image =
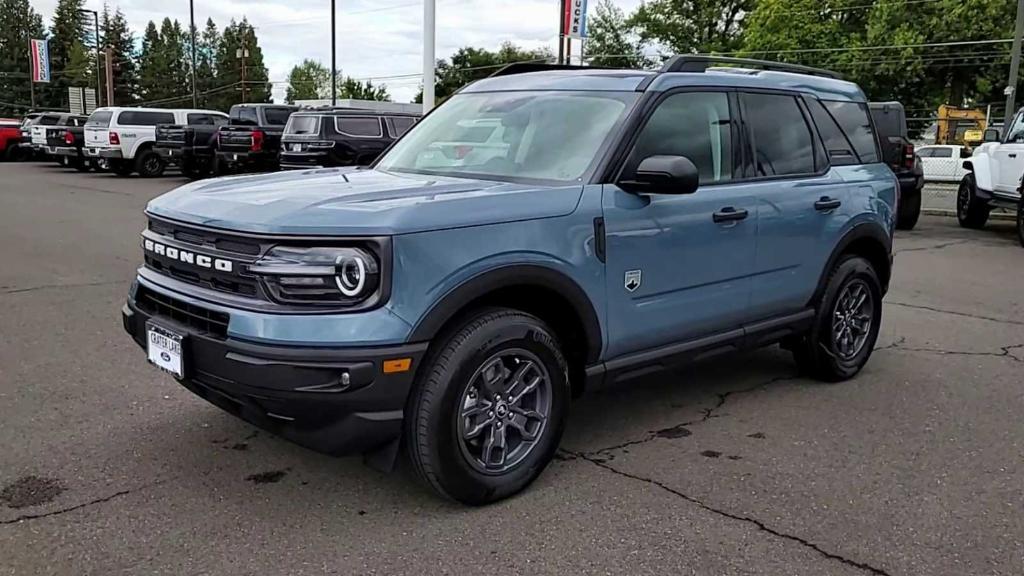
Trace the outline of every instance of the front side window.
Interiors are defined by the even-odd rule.
[[[60,121],[60,116],[43,115],[39,120],[38,124],[48,126],[53,126],[57,125]]]
[[[240,107],[236,107],[231,110],[231,117],[237,124],[246,125],[258,125],[259,122],[257,112],[254,107],[242,106]]]
[[[596,164],[597,158],[612,132],[638,97],[634,92],[519,91],[515,92],[464,93],[453,96],[428,116],[417,122],[377,164],[378,169],[437,175],[482,177],[500,180],[535,180],[559,182],[574,182],[584,177]]]
[[[932,157],[939,158],[953,158],[953,152],[951,148],[937,148],[933,150]]]
[[[1005,143],[1017,143],[1024,142],[1024,113],[1018,113],[1014,118],[1009,129],[1006,134]]]
[[[415,119],[410,117],[389,117],[385,120],[388,126],[390,136],[393,138],[397,138],[403,135],[415,123]]]
[[[753,162],[756,177],[765,177],[789,175],[811,174],[815,172],[813,138],[809,127],[794,97],[782,94],[743,94],[745,117],[752,133],[754,151]]]
[[[335,128],[337,132],[346,136],[368,138],[378,138],[383,136],[380,119],[377,117],[370,116],[366,117],[335,117]]]
[[[697,167],[701,184],[724,182],[733,178],[733,156],[732,123],[728,99],[726,93],[704,92],[672,94],[660,104],[641,131],[627,162],[624,173],[628,180],[644,158],[657,155],[685,156]]]

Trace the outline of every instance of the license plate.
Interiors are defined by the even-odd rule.
[[[182,344],[183,336],[165,328],[149,323],[147,327],[147,348],[149,361],[156,366],[172,374],[178,378],[184,378]]]
[[[87,155],[93,156],[97,156],[100,152],[96,149],[87,148],[86,151]]]
[[[233,160],[237,161],[238,159],[238,154],[233,154],[232,157]]]

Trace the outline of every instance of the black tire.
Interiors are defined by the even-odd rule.
[[[896,227],[901,230],[912,230],[916,225],[919,219],[921,211],[922,193],[922,189],[915,189],[910,191],[900,199],[899,209]]]
[[[193,181],[205,178],[209,175],[209,163],[203,163],[192,160],[183,160],[181,164],[181,172],[188,179]]]
[[[112,159],[107,161],[110,171],[119,176],[125,177],[129,176],[134,172],[134,168],[131,162],[123,160],[118,160]]]
[[[567,365],[553,332],[537,317],[509,309],[491,309],[482,311],[440,339],[420,370],[406,410],[406,445],[417,474],[440,494],[469,505],[481,505],[497,501],[517,493],[537,478],[554,456],[559,444],[566,420],[570,393]],[[533,390],[516,395],[515,374],[537,373]],[[538,414],[547,410],[546,420],[537,419],[535,427],[525,416],[517,425],[515,418],[528,412]],[[482,382],[485,377],[501,374],[498,392]],[[513,383],[505,392],[501,392],[511,375]],[[500,434],[500,453],[493,452]],[[473,430],[486,430],[467,440]],[[496,463],[495,454],[502,459]]]
[[[984,200],[978,198],[976,191],[976,183],[973,174],[968,173],[962,180],[958,191],[956,207],[957,216],[960,226],[971,229],[979,229],[983,228],[989,216],[990,208]]]
[[[795,343],[793,349],[794,359],[803,373],[826,382],[839,382],[853,377],[861,370],[871,356],[879,331],[881,321],[882,301],[881,286],[875,271],[867,260],[858,256],[851,255],[840,259],[831,273],[819,304],[816,317],[809,333]],[[855,314],[860,308],[850,313],[841,309],[847,295],[857,289],[862,289],[866,295],[866,303],[871,305],[871,310],[866,321],[856,323],[850,318],[860,318]],[[843,350],[843,346],[836,334],[836,325],[846,328],[855,348]],[[862,327],[863,340],[854,336],[854,327]],[[836,319],[842,316],[846,317],[845,323]]]
[[[104,171],[99,160],[89,160],[88,165],[90,169],[96,172],[100,172]]]
[[[1024,197],[1023,195],[1018,204],[1016,219],[1016,227],[1019,241],[1022,247],[1024,247]]]
[[[88,172],[91,168],[91,164],[84,159],[80,158],[76,158],[74,161],[73,166],[77,171],[82,172]]]
[[[138,151],[135,161],[135,171],[142,177],[147,178],[158,177],[162,175],[167,165],[160,156],[160,155],[151,149]]]

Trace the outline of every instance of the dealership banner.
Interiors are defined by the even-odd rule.
[[[32,82],[50,82],[50,66],[48,48],[48,41],[44,40],[30,39],[30,53],[32,73]]]
[[[587,0],[564,0],[565,12],[563,15],[563,34],[568,37],[580,39],[587,37],[586,26],[586,16]]]

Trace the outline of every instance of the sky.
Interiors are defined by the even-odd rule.
[[[394,102],[410,102],[419,90],[422,67],[422,0],[337,0],[337,53],[339,74],[386,84]],[[274,98],[282,101],[287,85],[285,81],[292,66],[308,57],[330,66],[330,0],[195,0],[195,18],[200,31],[209,16],[222,29],[233,18],[239,20],[244,16],[254,25],[274,89]],[[495,49],[505,40],[526,48],[548,47],[557,54],[558,0],[436,0],[436,57],[445,59],[463,45]],[[111,8],[120,7],[138,38],[149,20],[178,19],[187,28],[189,16],[188,0],[107,0]],[[57,0],[32,0],[35,9],[41,13],[49,27]],[[640,4],[640,0],[612,0],[628,13]],[[102,10],[103,0],[86,0],[86,9]],[[597,0],[590,0],[590,11],[596,7]]]

